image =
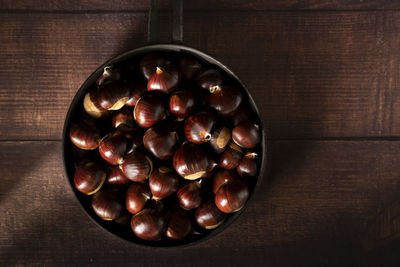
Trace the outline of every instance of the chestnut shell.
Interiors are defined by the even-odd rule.
[[[145,206],[147,201],[151,198],[151,193],[149,187],[147,183],[132,183],[129,187],[126,192],[125,202],[127,211],[133,214],[135,214],[139,212],[144,209]]]
[[[202,200],[202,194],[201,185],[199,181],[192,181],[182,186],[177,192],[177,193],[179,204],[182,208],[186,210],[190,210],[196,208],[201,204]]]
[[[71,124],[70,128],[70,132],[69,134],[71,142],[76,146],[81,149],[88,150],[93,150],[97,148],[99,144],[99,142],[101,138],[101,131],[99,127],[95,125],[89,125],[85,123],[81,122],[80,124],[75,123]]]
[[[176,132],[169,132],[165,127],[159,126],[154,127],[150,128],[144,133],[143,138],[143,143],[146,149],[151,152],[152,155],[159,159],[164,161],[172,157],[174,152],[175,147],[177,142],[177,136]]]
[[[128,148],[128,141],[125,136],[121,133],[119,132],[115,132],[107,135],[99,142],[99,152],[101,157],[110,164],[113,165],[117,165],[122,163],[126,152],[127,152]]]
[[[149,177],[149,186],[154,199],[162,199],[169,196],[177,191],[179,184],[179,176],[175,172],[170,169],[166,167],[162,166],[157,170],[152,173]]]
[[[127,154],[123,162],[120,166],[120,168],[126,177],[130,180],[135,182],[139,182],[143,181],[148,178],[148,177],[152,171],[153,165],[152,161],[143,153],[137,149]]]
[[[214,86],[209,89],[211,94],[208,98],[208,102],[210,106],[216,110],[219,115],[223,117],[227,117],[231,116],[236,112],[242,101],[242,94],[238,88],[230,86]]]
[[[223,152],[227,147],[231,139],[231,132],[229,128],[222,125],[217,125],[212,129],[210,141],[208,143],[214,152],[214,153],[219,154]]]
[[[213,113],[206,111],[202,111],[193,114],[186,119],[184,125],[184,133],[187,139],[191,142],[197,144],[201,144],[207,142],[211,139],[211,132],[212,128],[216,121],[216,119]]]
[[[238,179],[233,181],[223,184],[218,190],[215,195],[215,203],[219,210],[225,213],[232,213],[242,209],[246,202],[249,196],[249,191],[247,185],[243,182]]]
[[[219,160],[218,165],[223,168],[229,170],[236,168],[239,164],[242,157],[242,149],[237,145],[233,142],[231,141],[229,144],[228,148],[224,151]]]
[[[147,94],[140,98],[137,102],[134,109],[134,118],[139,126],[145,128],[149,128],[153,126],[158,122],[165,118],[167,114],[167,111],[161,98],[153,94]]]
[[[193,92],[193,91],[186,90],[184,91],[178,91],[173,93],[170,97],[169,104],[170,112],[178,117],[178,119],[183,119],[187,117],[194,109],[196,105],[197,101],[196,100],[196,96]]]
[[[246,152],[236,169],[238,174],[243,177],[255,177],[257,173],[258,168],[257,159],[257,154],[253,152]]]
[[[106,83],[98,88],[94,95],[97,99],[97,101],[101,107],[107,110],[118,110],[122,108],[129,99],[130,95],[130,91],[127,86],[119,82],[110,82]]]
[[[131,224],[131,228],[135,235],[142,239],[150,241],[155,241],[160,240],[166,229],[166,224],[164,219],[159,212],[153,209],[144,209],[137,214],[132,217]]]
[[[261,139],[259,126],[250,122],[243,122],[236,126],[232,131],[232,138],[235,143],[241,147],[249,149],[256,147],[259,144]]]
[[[74,174],[74,184],[76,189],[83,193],[87,195],[91,195],[97,192],[101,187],[106,179],[106,174],[104,170],[100,165],[92,161],[88,161],[78,166]]]
[[[213,229],[217,227],[222,224],[226,217],[226,214],[225,214],[218,209],[213,200],[208,200],[200,205],[195,211],[194,216],[196,221],[198,225],[206,229]]]
[[[122,202],[117,195],[117,192],[110,190],[101,190],[94,195],[92,199],[92,207],[95,212],[101,219],[111,221],[109,220],[114,220],[118,218],[123,215],[124,211],[124,206]]]
[[[98,118],[105,117],[108,113],[108,111],[100,106],[100,105],[95,97],[93,97],[93,92],[90,92],[86,93],[83,101],[83,105],[86,112],[92,117],[97,119]]]

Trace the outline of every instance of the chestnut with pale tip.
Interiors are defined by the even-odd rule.
[[[222,125],[217,125],[212,129],[210,141],[208,143],[214,152],[215,153],[219,154],[223,152],[227,147],[231,139],[231,132],[229,128]]]
[[[243,208],[249,196],[248,186],[243,182],[239,179],[228,182],[220,186],[218,190],[215,195],[215,203],[219,210],[225,213],[231,213],[236,212]]]
[[[148,80],[153,72],[155,71],[157,66],[159,66],[163,67],[170,64],[171,63],[167,58],[162,55],[158,53],[150,53],[145,55],[144,55],[139,64],[140,68],[141,71],[146,80]]]
[[[90,161],[85,161],[84,163],[78,166],[74,174],[74,180],[73,178],[74,184],[76,189],[83,193],[87,195],[91,195],[97,192],[101,188],[104,183],[106,179],[106,174],[103,168],[98,164],[94,162]]]
[[[121,78],[121,74],[119,69],[112,66],[105,66],[103,70],[103,72],[101,76],[96,80],[96,84],[99,86],[103,84],[112,80],[120,80]]]
[[[199,181],[193,181],[189,182],[181,187],[177,192],[178,201],[180,206],[181,207],[186,210],[190,210],[196,208],[201,204],[202,200],[201,180],[197,180]]]
[[[100,105],[95,97],[93,97],[94,92],[90,92],[86,93],[83,101],[83,105],[86,112],[92,117],[96,119],[103,117],[105,117],[108,115],[108,111],[100,106]]]
[[[187,142],[185,142],[178,148],[173,157],[173,165],[176,172],[183,178],[189,180],[195,180],[204,177],[214,166],[214,162],[206,153],[202,148],[197,145]]]
[[[199,72],[196,78],[196,82],[198,86],[206,90],[209,90],[211,86],[212,87],[217,86],[222,84],[223,80],[223,76],[221,72],[217,69],[214,67],[209,67]]]
[[[120,166],[112,166],[107,177],[106,182],[107,184],[119,187],[129,186],[128,185],[132,183],[131,182],[122,172],[119,167]]]
[[[151,193],[149,187],[147,183],[132,183],[129,187],[126,192],[125,202],[126,208],[130,213],[135,214],[143,210],[147,202],[147,201],[151,199]]]
[[[143,138],[143,143],[146,149],[154,156],[159,159],[164,161],[172,157],[177,143],[177,133],[168,131],[169,130],[162,126],[155,126],[150,128],[144,133]]]
[[[95,125],[89,125],[85,123],[81,122],[82,123],[72,123],[70,127],[70,131],[69,134],[71,142],[77,147],[81,149],[88,150],[93,150],[97,148],[101,139],[101,128]]]
[[[126,132],[130,132],[134,130],[136,126],[136,124],[134,120],[132,111],[127,109],[123,109],[116,111],[113,115],[111,121],[112,127],[119,130],[119,131]]]
[[[255,148],[260,142],[261,139],[259,126],[253,123],[249,122],[243,122],[236,126],[232,131],[232,138],[235,143],[241,147],[249,149]]]
[[[198,225],[206,229],[214,229],[221,225],[224,221],[226,217],[226,214],[220,211],[215,204],[213,200],[208,200],[200,205],[195,211],[194,216],[196,221]]]
[[[154,199],[158,200],[169,196],[177,191],[179,183],[179,176],[173,171],[169,167],[161,166],[158,170],[154,171],[149,177],[149,186],[152,193]]]
[[[172,65],[168,65],[164,67],[156,67],[156,72],[152,73],[148,81],[147,86],[147,90],[150,91],[159,91],[168,94],[175,90],[179,86],[180,82],[180,74],[178,68]]]
[[[243,177],[255,177],[257,173],[258,168],[257,159],[257,153],[249,151],[250,152],[246,152],[236,169],[238,174]]]
[[[116,191],[112,190],[100,190],[93,196],[92,201],[92,207],[97,216],[104,220],[109,221],[114,220],[120,217],[124,214],[124,206]]]
[[[169,104],[170,112],[175,115],[176,115],[179,120],[183,120],[184,119],[193,111],[196,106],[197,100],[196,102],[196,97],[193,91],[186,90],[184,91],[179,91],[172,93],[170,97]]]
[[[136,122],[140,127],[145,128],[149,128],[153,126],[158,122],[166,118],[167,114],[167,111],[161,98],[153,94],[148,94],[141,97],[137,102],[134,109],[134,118]]]
[[[153,167],[153,164],[150,158],[143,153],[137,149],[136,149],[129,153],[125,157],[123,163],[119,166],[122,171],[127,178],[132,181],[137,182],[141,182],[147,179],[152,171]]]
[[[236,144],[232,141],[231,141],[228,146],[227,148],[222,154],[218,163],[219,166],[230,171],[238,166],[243,155],[242,153],[242,149]]]
[[[106,83],[98,88],[94,95],[97,99],[97,101],[102,108],[108,110],[118,110],[122,108],[129,99],[130,95],[130,91],[128,87],[120,82],[112,82]]]
[[[166,224],[164,219],[160,213],[153,209],[144,209],[132,217],[131,223],[131,227],[134,234],[138,237],[144,240],[151,241],[156,241],[161,239],[166,229]]]
[[[212,190],[215,195],[216,193],[221,186],[229,182],[239,179],[239,177],[237,173],[233,170],[229,170],[221,169],[214,174],[213,179]]]
[[[104,137],[99,143],[99,153],[101,157],[111,165],[117,165],[121,164],[126,153],[128,149],[128,141],[125,136],[121,133],[117,131],[109,134]]]
[[[166,228],[165,236],[170,239],[175,240],[182,240],[189,236],[189,235],[193,233],[193,224],[191,219],[189,213],[183,210],[179,209],[175,209],[168,212],[165,218],[166,218],[167,230]]]
[[[218,85],[208,88],[211,94],[208,98],[208,102],[210,106],[216,110],[219,115],[223,117],[227,117],[231,116],[236,112],[242,101],[242,94],[240,90],[235,87],[229,86]]]
[[[184,133],[186,138],[191,142],[197,144],[201,144],[207,142],[211,140],[211,131],[216,121],[216,119],[213,113],[206,111],[201,111],[196,113],[195,113],[190,116],[185,120],[184,127]]]

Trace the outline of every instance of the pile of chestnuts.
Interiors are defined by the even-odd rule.
[[[69,127],[69,136],[72,143],[70,152],[75,170],[72,183],[79,192],[86,195],[96,216],[118,227],[129,229],[129,233],[147,241],[174,240],[187,240],[196,235],[203,235],[220,226],[230,215],[242,209],[255,186],[260,165],[261,130],[259,126],[259,119],[249,103],[247,94],[234,79],[218,68],[188,54],[180,53],[173,54],[160,51],[156,53],[151,53],[106,67],[103,72],[81,100],[81,109],[77,111]]]

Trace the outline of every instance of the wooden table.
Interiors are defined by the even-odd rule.
[[[142,248],[124,242],[104,232],[89,219],[79,206],[64,176],[61,158],[61,134],[66,112],[76,91],[93,70],[110,57],[145,44],[148,1],[104,0],[63,1],[58,0],[0,0],[0,215],[0,265],[121,265],[172,266],[203,265],[222,266],[229,265],[296,264],[313,265],[400,264],[400,21],[400,3],[396,1],[322,0],[248,1],[242,0],[210,1],[185,1],[184,40],[186,44],[211,55],[228,65],[247,84],[261,111],[268,135],[269,157],[268,173],[254,199],[240,218],[228,229],[209,241],[185,248],[173,249]],[[168,1],[162,1],[161,23],[162,41],[169,42],[171,23]]]

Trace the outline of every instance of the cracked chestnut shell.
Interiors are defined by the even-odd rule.
[[[223,184],[218,190],[215,195],[215,203],[219,210],[225,213],[231,213],[236,212],[243,208],[249,196],[249,191],[247,185],[243,182],[238,179],[233,181]]]
[[[243,177],[255,177],[257,173],[258,168],[257,159],[257,153],[253,152],[246,152],[236,169],[238,174]]]
[[[137,102],[134,109],[134,118],[136,122],[140,127],[145,128],[149,128],[153,126],[158,122],[164,119],[167,115],[167,111],[161,98],[157,96],[152,94],[148,94],[140,98]]]
[[[97,101],[102,108],[108,110],[118,110],[122,108],[129,99],[130,95],[130,91],[127,86],[119,82],[109,82],[111,83],[106,83],[98,88],[94,95],[97,99]]]
[[[149,176],[152,171],[153,165],[152,161],[143,153],[137,149],[127,154],[123,162],[119,167],[127,178],[132,181],[136,182],[140,182],[146,180]]]
[[[81,192],[87,195],[91,195],[97,192],[101,188],[104,183],[106,179],[106,174],[103,168],[98,164],[92,161],[88,161],[78,166],[74,174],[74,184],[76,189]]]
[[[175,147],[177,142],[177,136],[176,132],[169,132],[165,127],[159,126],[155,126],[148,129],[144,134],[143,139],[143,143],[146,149],[151,152],[152,155],[161,160],[166,160],[172,157],[174,152]]]
[[[227,117],[231,116],[236,112],[242,101],[242,94],[240,90],[235,87],[229,86],[222,86],[216,85],[218,86],[213,86],[209,88],[210,94],[208,98],[208,102],[210,106],[216,110],[219,115],[223,117]]]
[[[148,80],[153,72],[155,71],[157,66],[159,66],[163,67],[170,64],[170,61],[165,57],[158,53],[151,53],[144,55],[139,64],[140,68],[141,71],[146,80]]]
[[[201,64],[194,58],[189,56],[183,55],[185,56],[181,56],[178,63],[180,71],[181,72],[183,77],[187,80],[191,80],[199,71],[201,68]]]
[[[190,116],[185,120],[184,127],[184,133],[186,138],[191,142],[197,144],[201,144],[210,141],[211,137],[211,131],[216,121],[215,116],[210,112],[205,111],[201,111],[194,114]]]
[[[139,212],[144,209],[145,206],[147,201],[151,198],[151,193],[149,187],[147,183],[132,183],[129,187],[126,192],[125,202],[126,208],[130,213],[135,214]]]
[[[233,142],[231,140],[228,147],[221,156],[218,165],[223,168],[229,170],[236,168],[239,164],[242,157],[242,149],[237,145]]]
[[[131,223],[131,227],[134,234],[138,237],[145,240],[151,241],[155,241],[160,240],[164,233],[166,228],[166,224],[164,219],[159,212],[153,209],[144,209],[132,217]]]
[[[107,135],[99,142],[99,153],[101,157],[111,165],[117,165],[121,164],[126,153],[128,149],[128,141],[122,133],[118,132],[114,132]]]
[[[109,221],[114,220],[122,216],[124,212],[124,206],[122,202],[119,198],[116,191],[110,190],[101,190],[94,195],[92,199],[92,207],[94,211],[101,219]]]
[[[173,240],[181,240],[187,237],[191,234],[193,233],[193,224],[189,214],[185,211],[180,209],[176,209],[168,212],[166,216],[166,220],[167,228],[165,234],[166,237]]]
[[[207,175],[207,174],[214,166],[214,162],[206,153],[203,149],[196,145],[186,142],[175,152],[173,159],[173,165],[176,172],[182,177],[188,180],[193,180],[201,178]]]
[[[131,182],[130,180],[126,178],[126,177],[122,172],[119,167],[120,166],[113,166],[110,170],[106,180],[106,183],[112,185],[121,187],[129,185]]]
[[[202,200],[201,180],[199,181],[192,181],[182,186],[177,192],[178,201],[180,206],[181,207],[186,210],[190,210],[196,208],[201,204]]]
[[[206,229],[214,229],[220,225],[222,224],[226,217],[226,214],[225,214],[218,209],[213,200],[208,200],[200,205],[195,211],[194,216],[196,221],[198,225]]]
[[[180,80],[180,74],[178,68],[172,65],[168,65],[164,67],[156,67],[156,71],[152,73],[148,81],[147,86],[147,90],[150,91],[159,91],[168,94],[175,90],[179,86]]]
[[[73,144],[77,147],[81,149],[88,150],[93,150],[97,148],[99,144],[99,142],[101,138],[101,128],[96,125],[89,125],[85,123],[81,122],[82,123],[72,123],[70,127],[70,139]]]
[[[179,183],[179,176],[173,171],[167,167],[161,166],[160,168],[152,173],[149,178],[149,186],[154,199],[158,200],[169,196],[177,191]]]
[[[197,103],[195,94],[191,91],[187,90],[183,91],[174,92],[170,97],[169,104],[170,112],[178,117],[178,119],[182,120],[186,118],[194,109],[196,107],[196,103]]]
[[[212,189],[214,194],[216,193],[221,186],[228,182],[230,182],[239,179],[239,177],[237,173],[233,170],[228,170],[220,169],[214,174],[213,178],[213,182]]]
[[[198,86],[206,90],[208,90],[212,87],[217,86],[222,84],[223,80],[223,76],[221,72],[217,69],[214,67],[209,67],[199,72],[196,78],[196,82]]]
[[[249,122],[243,122],[236,126],[232,131],[232,138],[235,143],[241,147],[249,149],[255,148],[260,142],[261,139],[260,134],[259,126],[253,123]]]
[[[208,144],[216,154],[219,154],[223,152],[227,147],[231,139],[231,132],[229,128],[222,125],[217,125],[212,129],[210,142],[209,140]]]

